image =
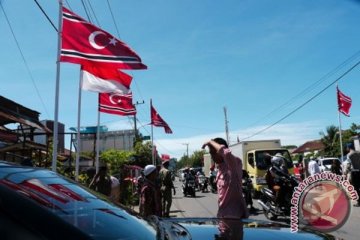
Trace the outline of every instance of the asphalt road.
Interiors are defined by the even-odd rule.
[[[209,192],[204,193],[196,192],[196,198],[188,197],[184,197],[182,192],[181,185],[181,181],[180,183],[176,177],[174,184],[176,188],[176,194],[173,198],[173,203],[171,208],[170,217],[215,217],[217,212],[217,194]],[[358,240],[360,239],[360,231],[359,227],[360,219],[360,208],[353,207],[350,215],[348,220],[345,225],[338,230],[331,233],[341,239]],[[259,206],[254,199],[254,206],[260,210],[250,214],[250,219],[267,220],[264,216]],[[284,222],[290,222],[286,219],[280,219],[277,221]]]

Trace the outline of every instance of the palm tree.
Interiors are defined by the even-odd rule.
[[[326,135],[322,130],[319,134],[322,136],[321,140],[325,147],[323,151],[321,151],[321,154],[325,156],[338,156],[340,155],[339,142],[338,131],[339,133],[339,128],[333,125],[326,127]]]

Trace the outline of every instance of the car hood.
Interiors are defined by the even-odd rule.
[[[191,239],[195,240],[200,239],[218,239],[237,240],[260,239],[279,239],[284,240],[289,239],[293,240],[302,239],[334,239],[336,238],[328,234],[318,232],[307,229],[303,229],[296,233],[291,233],[288,225],[279,223],[247,219],[239,220],[241,219],[228,219],[206,218],[181,218],[177,219],[166,219],[161,221],[160,226],[166,231],[168,239]]]

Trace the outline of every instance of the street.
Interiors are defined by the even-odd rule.
[[[181,186],[181,182],[177,178],[174,182],[176,189],[176,194],[173,198],[173,202],[170,215],[172,217],[215,217],[217,212],[217,201],[218,195],[210,192],[203,193],[199,192],[196,192],[196,198],[188,197],[183,197]],[[330,233],[341,239],[357,240],[360,238],[360,234],[357,230],[358,224],[360,221],[360,208],[353,207],[350,215],[348,220],[345,225],[338,230]],[[263,220],[267,220],[263,214],[256,200],[254,200],[254,206],[259,209],[256,213],[251,213],[249,218],[254,219]],[[285,219],[281,219],[281,218],[277,221],[282,222],[289,222]]]

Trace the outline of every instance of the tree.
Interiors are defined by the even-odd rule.
[[[132,163],[132,164],[137,165],[141,167],[144,167],[149,164],[152,164],[152,146],[150,141],[144,143],[140,141],[139,141],[135,144],[134,151],[132,157],[133,162]]]
[[[103,162],[109,165],[110,174],[117,173],[119,172],[119,168],[120,169],[125,165],[130,163],[130,159],[133,154],[133,152],[126,151],[122,150],[110,149],[103,152],[102,152],[100,157]]]
[[[333,125],[326,127],[326,133],[322,132],[318,133],[322,136],[321,140],[325,147],[323,151],[319,152],[323,156],[333,156],[340,157],[341,153],[340,147],[339,128]],[[342,141],[343,145],[354,140],[350,139],[354,136],[359,134],[358,132],[360,129],[360,125],[358,125],[354,123],[353,122],[349,129],[341,131],[342,135]],[[344,150],[344,145],[343,148]]]
[[[177,166],[179,169],[185,167],[198,167],[203,166],[203,158],[205,151],[203,150],[199,151],[196,151],[189,157],[185,155],[178,161]]]

